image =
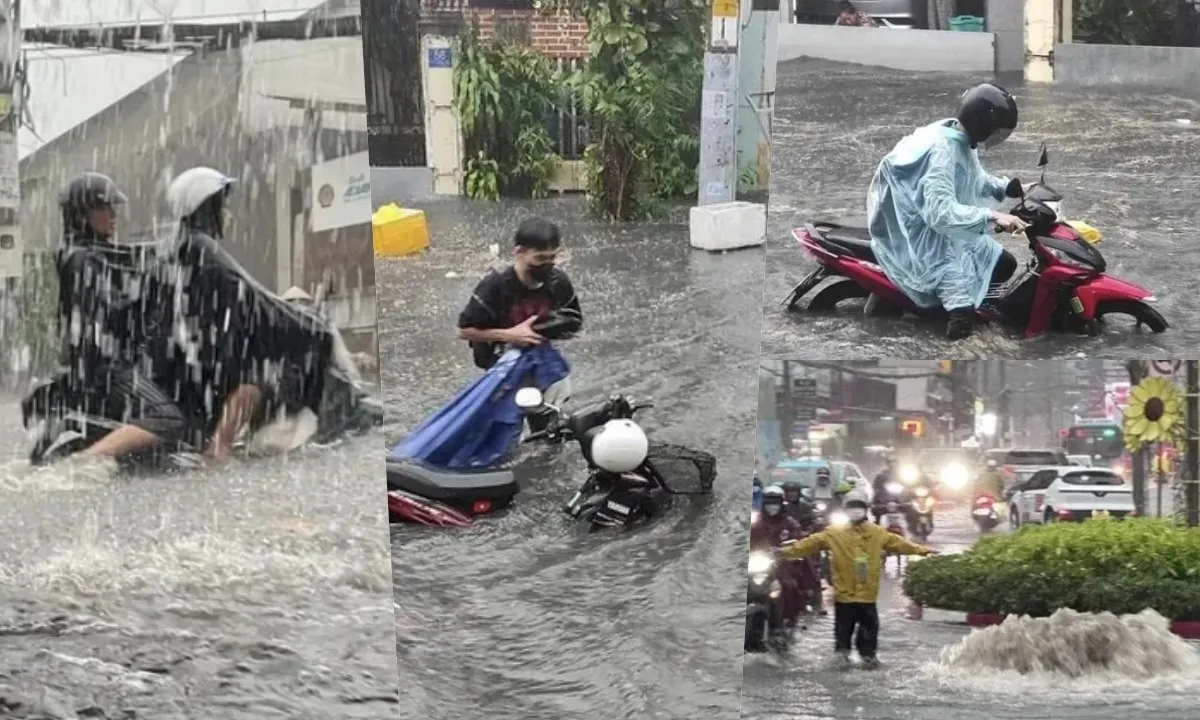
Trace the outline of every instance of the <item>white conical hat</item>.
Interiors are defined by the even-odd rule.
[[[303,301],[310,301],[313,299],[311,295],[302,289],[296,286],[292,286],[280,296],[283,300],[292,301],[300,300]]]

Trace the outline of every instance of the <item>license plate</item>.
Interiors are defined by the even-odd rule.
[[[981,516],[986,517],[992,514],[992,510],[982,509],[976,509],[973,514],[977,516]]]
[[[1110,513],[1106,510],[1093,510],[1091,514],[1093,518],[1110,518]]]
[[[611,501],[607,501],[605,506],[609,509],[621,514],[629,514],[631,510],[629,507],[622,504]]]
[[[889,526],[898,526],[903,525],[903,519],[902,515],[898,514],[890,514],[885,517],[885,523]]]

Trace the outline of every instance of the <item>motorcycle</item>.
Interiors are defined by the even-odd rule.
[[[913,497],[911,501],[912,511],[909,515],[909,532],[917,543],[924,544],[932,533],[934,529],[933,517],[936,501],[933,495],[926,486],[918,486],[912,490]]]
[[[80,409],[86,405],[67,386],[67,376],[61,373],[56,379],[37,385],[22,401],[23,424],[35,439],[29,461],[34,465],[47,465],[85,451],[123,423]],[[360,389],[343,369],[333,365],[327,370],[323,393],[315,424],[305,442],[315,444],[326,444],[348,434],[360,434],[382,423],[384,412],[379,402]],[[181,442],[174,446],[120,459],[126,466],[151,466],[166,464],[185,468],[200,465],[199,455],[203,448],[187,442]],[[272,430],[272,423],[255,430],[268,435]],[[242,436],[235,447],[246,447],[248,436]]]
[[[1049,331],[1100,334],[1108,315],[1128,315],[1157,334],[1165,331],[1170,325],[1151,304],[1157,300],[1149,290],[1105,274],[1107,262],[1087,236],[1095,230],[1066,220],[1062,210],[1063,197],[1044,182],[1044,169],[1049,161],[1044,143],[1037,166],[1042,169],[1042,179],[1028,187],[1010,213],[1028,224],[1025,234],[1033,258],[1007,282],[991,288],[977,314],[980,319],[1022,328],[1026,337],[1038,336]],[[832,311],[843,300],[868,298],[873,295],[895,313],[909,312],[921,316],[945,317],[945,308],[920,308],[889,279],[876,260],[868,229],[820,222],[793,231],[794,238],[820,265],[785,297],[782,304],[792,312],[802,298],[828,278],[837,278],[813,296],[807,309],[817,312]]]
[[[989,494],[979,494],[974,499],[972,505],[972,517],[980,533],[984,534],[996,528],[1000,522],[1000,516],[994,498]]]
[[[653,407],[649,402],[637,403],[620,394],[568,414],[557,407],[545,403],[542,393],[535,388],[523,388],[516,394],[516,404],[526,413],[540,415],[542,428],[525,436],[523,443],[543,441],[554,442],[575,441],[588,467],[587,479],[561,509],[571,518],[589,524],[591,530],[615,527],[627,527],[659,517],[671,506],[676,495],[709,494],[715,479],[715,458],[705,453],[674,445],[652,443],[648,455],[633,472],[613,473],[596,466],[592,458],[591,445],[608,421],[633,419],[638,411]],[[681,466],[690,463],[696,475],[698,489],[683,491],[675,479],[668,481],[656,466],[656,462],[682,470]]]
[[[889,500],[884,507],[884,512],[881,518],[881,523],[888,532],[902,537],[906,536],[905,528],[907,523],[901,504],[895,500]],[[897,561],[898,567],[903,568],[904,558],[902,555],[897,555]],[[885,553],[883,560],[886,567],[888,555]]]
[[[744,653],[763,653],[769,651],[780,653],[786,652],[791,643],[791,633],[783,621],[780,599],[783,590],[779,575],[781,563],[777,553],[758,550],[750,552],[748,563],[748,582],[746,610]]]

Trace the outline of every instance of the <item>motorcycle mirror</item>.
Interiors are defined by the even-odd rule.
[[[1039,157],[1037,165],[1041,170],[1041,177],[1040,181],[1044,184],[1044,179],[1045,169],[1049,161],[1047,147],[1045,142],[1043,142],[1040,148]]]
[[[523,410],[535,410],[544,406],[544,399],[542,393],[537,388],[527,387],[517,391],[515,398],[516,405]]]

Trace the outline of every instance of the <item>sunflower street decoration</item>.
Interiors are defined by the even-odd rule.
[[[1183,418],[1183,397],[1172,383],[1161,377],[1148,377],[1133,388],[1130,393],[1130,402],[1124,412],[1123,429],[1126,446],[1132,453],[1149,444],[1156,443],[1174,446],[1184,439],[1185,432]]]

